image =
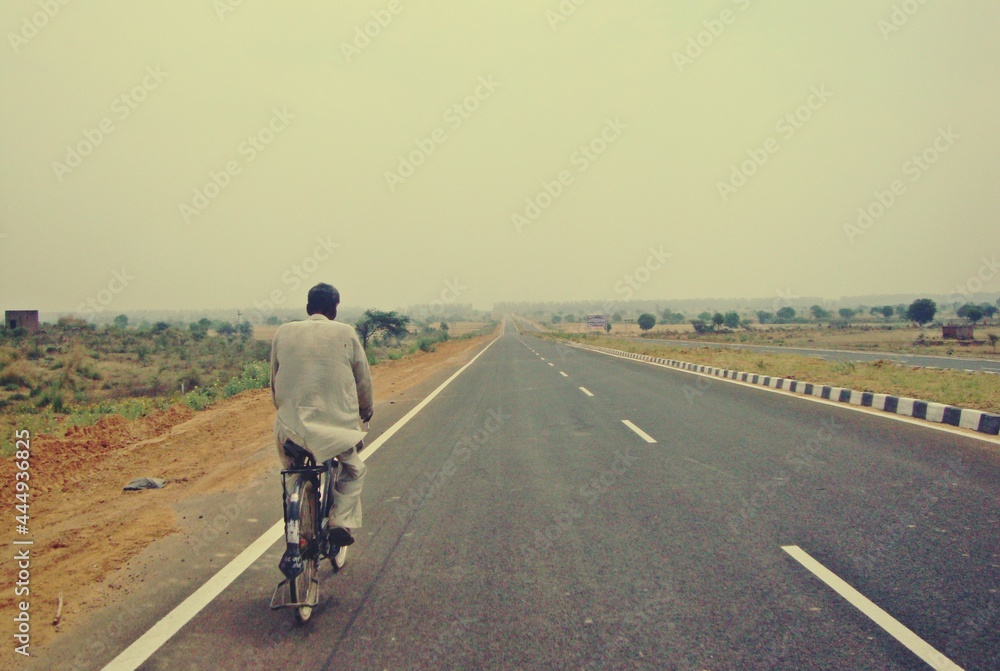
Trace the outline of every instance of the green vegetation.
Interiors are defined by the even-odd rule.
[[[210,324],[218,335],[210,335],[207,327],[189,328],[164,322],[129,330],[126,317],[122,315],[101,329],[79,319],[65,318],[34,333],[14,332],[0,328],[0,429],[4,436],[1,452],[8,453],[13,428],[27,428],[35,432],[53,433],[71,427],[92,424],[107,414],[120,414],[132,419],[180,401],[195,409],[247,389],[268,385],[270,343],[253,340],[251,325]]]
[[[393,311],[382,311],[369,308],[355,324],[355,328],[364,348],[368,348],[369,340],[373,339],[377,343],[386,344],[394,340],[398,342],[408,334],[408,326],[411,321],[410,316],[400,315]]]
[[[639,326],[643,331],[647,331],[653,328],[656,323],[656,319],[654,315],[647,313],[643,313],[638,317],[637,322]]]
[[[906,318],[922,326],[927,323],[933,321],[937,308],[936,303],[930,299],[925,298],[916,300],[906,309]]]

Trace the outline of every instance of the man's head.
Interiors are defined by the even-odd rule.
[[[331,320],[335,319],[340,299],[340,295],[336,288],[326,283],[320,283],[309,289],[307,300],[307,312],[309,315],[318,314],[322,314]]]

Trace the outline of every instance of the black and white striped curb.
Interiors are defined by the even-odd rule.
[[[743,372],[601,347],[570,343],[571,346],[659,364],[681,369],[725,378],[854,405],[869,407],[887,412],[933,422],[946,424],[994,435],[1000,434],[1000,415],[977,410],[965,409],[934,402],[871,392],[863,392],[850,389],[810,383],[798,380]]]

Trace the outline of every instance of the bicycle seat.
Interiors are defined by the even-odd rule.
[[[290,440],[286,440],[283,446],[285,453],[292,458],[293,463],[306,463],[312,460],[312,455],[309,451]]]

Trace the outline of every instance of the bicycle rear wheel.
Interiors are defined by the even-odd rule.
[[[313,480],[304,476],[299,476],[293,490],[298,493],[298,514],[299,544],[303,568],[302,572],[290,582],[290,598],[293,603],[312,604],[316,602],[318,597],[318,581],[317,577],[319,556],[318,545],[317,513],[318,501],[317,491]],[[313,605],[301,605],[295,608],[296,619],[304,623],[309,619],[313,609]]]

